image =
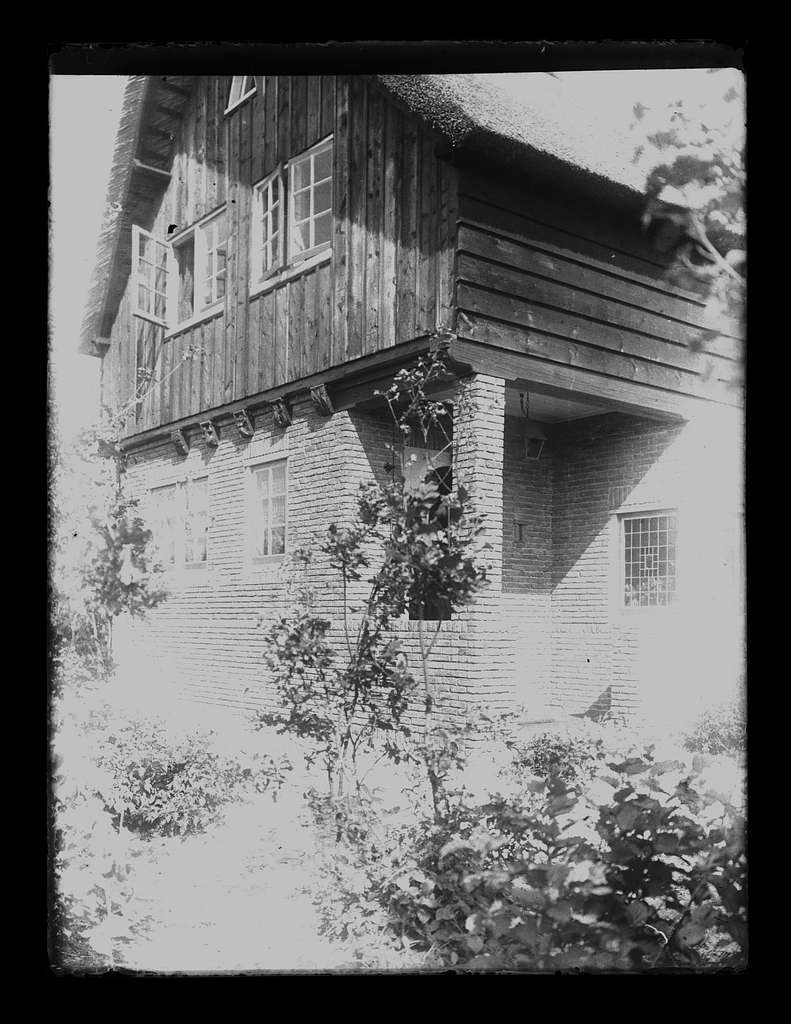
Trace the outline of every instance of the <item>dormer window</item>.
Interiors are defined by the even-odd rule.
[[[230,113],[256,92],[256,81],[254,76],[234,76],[232,82],[225,114]]]

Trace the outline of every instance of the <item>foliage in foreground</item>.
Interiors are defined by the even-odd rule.
[[[551,970],[740,967],[747,961],[745,822],[727,795],[713,789],[706,762],[657,761],[651,747],[605,751],[599,744],[593,775],[572,785],[554,770],[543,778],[523,775],[520,792],[476,801],[462,790],[452,794],[441,821],[426,813],[417,822],[383,830],[380,811],[373,803],[360,804],[356,825],[328,866],[328,885],[317,899],[327,935],[365,945],[365,936],[387,930],[395,944],[428,965],[531,971]]]
[[[685,736],[684,743],[688,750],[699,753],[715,755],[742,756],[746,749],[746,706],[743,693],[736,698],[705,710]]]

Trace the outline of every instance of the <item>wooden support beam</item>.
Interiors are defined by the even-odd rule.
[[[275,400],[271,403],[275,423],[279,428],[283,429],[291,424],[292,420],[291,410],[288,402],[283,397]]]
[[[179,429],[171,430],[170,437],[171,441],[177,452],[185,457],[189,453],[189,442],[183,430]]]
[[[219,446],[220,440],[218,430],[216,425],[210,418],[199,422],[203,435],[204,441],[208,446],[215,447]]]
[[[135,170],[153,174],[169,181],[171,177],[170,172],[143,162],[142,160],[135,158],[134,161],[134,166]]]
[[[252,437],[254,433],[254,422],[252,416],[249,414],[247,409],[242,409],[234,412],[233,417],[238,432],[243,439],[248,439]]]
[[[334,411],[333,403],[325,384],[320,384],[310,389],[310,395],[314,406],[319,414],[323,416],[331,416]]]

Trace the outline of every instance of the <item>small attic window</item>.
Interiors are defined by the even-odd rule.
[[[256,92],[256,81],[254,76],[234,76],[232,82],[225,114],[228,114]]]

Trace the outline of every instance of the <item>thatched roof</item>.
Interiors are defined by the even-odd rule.
[[[611,195],[641,194],[645,180],[632,164],[633,144],[625,134],[615,134],[610,128],[603,134],[600,122],[570,100],[559,80],[547,73],[535,73],[526,78],[525,92],[518,97],[508,93],[496,75],[382,75],[378,79],[404,103],[445,137],[454,151],[483,154],[493,161],[529,159],[536,156],[548,158],[550,168],[553,162],[609,185]]]
[[[596,185],[602,198],[619,201],[636,198],[643,185],[631,164],[628,143],[624,138],[601,137],[600,127],[566,100],[561,84],[551,75],[536,73],[530,79],[528,97],[516,99],[497,86],[496,75],[383,75],[375,77],[396,99],[424,120],[447,141],[451,153],[483,156],[489,162],[515,165],[542,162],[551,173],[555,169],[575,175],[580,182]],[[163,129],[175,128],[194,78],[130,77],[124,97],[109,185],[105,217],[99,240],[94,275],[83,324],[80,351],[95,355],[102,354],[95,342],[107,336],[131,262],[130,247],[132,216],[139,217],[153,193],[150,179],[142,188],[134,159],[143,149],[147,162],[168,170],[169,152],[162,148],[161,159],[151,155],[153,145],[162,145]]]

